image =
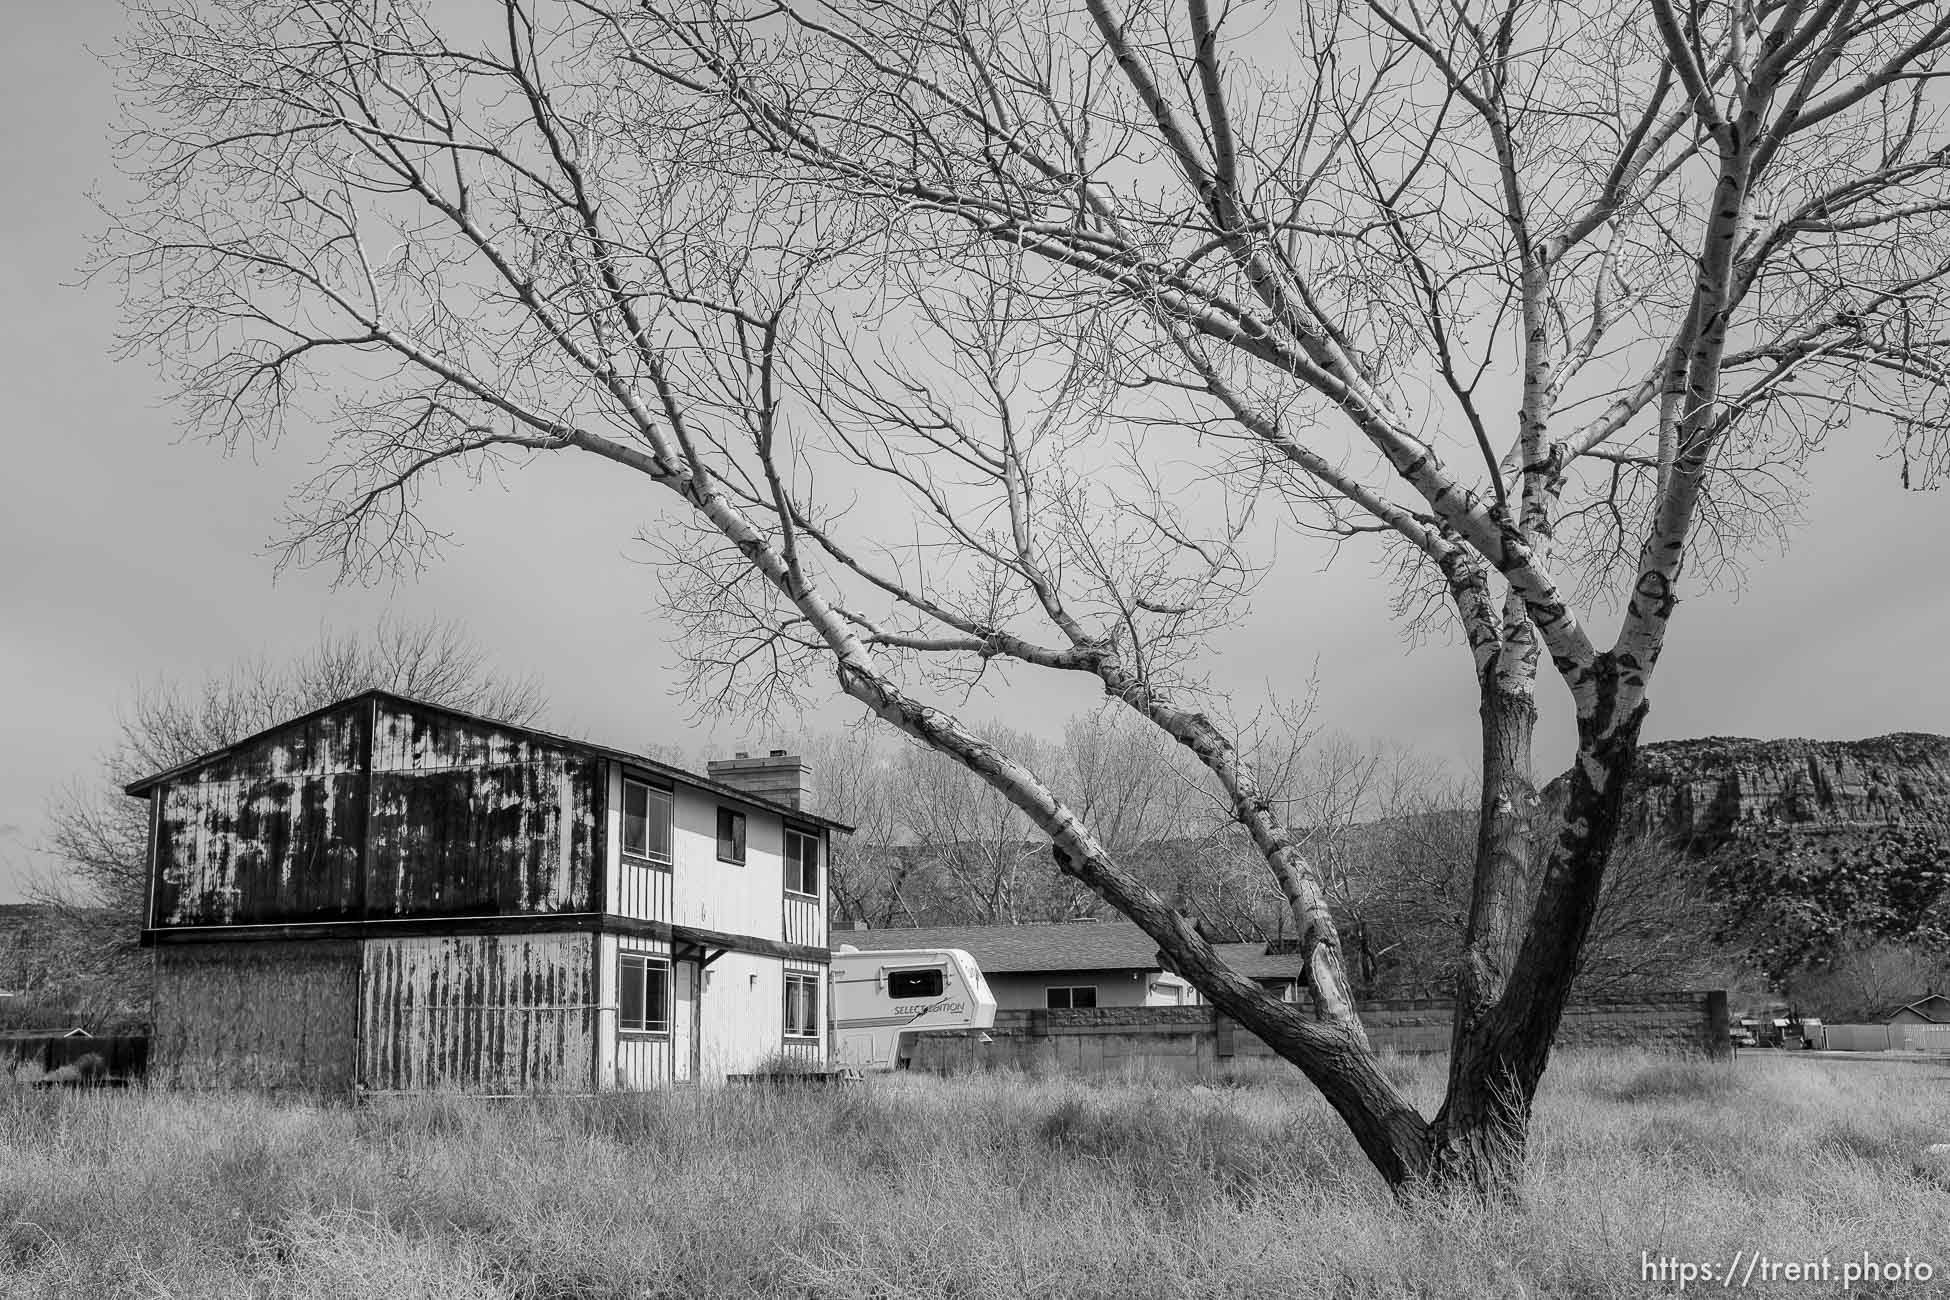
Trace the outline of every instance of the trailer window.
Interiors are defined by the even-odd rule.
[[[1097,1004],[1095,986],[1059,986],[1047,988],[1047,1008],[1052,1009],[1093,1009]]]
[[[890,971],[887,977],[889,998],[899,1001],[940,997],[944,990],[944,973],[939,969],[911,969]]]

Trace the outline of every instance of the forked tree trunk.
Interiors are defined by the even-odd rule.
[[[1534,1100],[1596,907],[1601,879],[1617,839],[1626,788],[1634,770],[1644,709],[1642,703],[1622,715],[1602,704],[1597,718],[1580,721],[1580,744],[1570,772],[1568,796],[1530,916],[1499,996],[1465,1023],[1459,1009],[1447,1098],[1429,1130],[1428,1179],[1440,1184],[1463,1184],[1485,1195],[1507,1195],[1520,1172]],[[1607,662],[1600,670],[1608,676],[1617,670]]]

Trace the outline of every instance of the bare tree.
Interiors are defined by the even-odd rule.
[[[1821,967],[1796,972],[1785,989],[1800,1012],[1820,1015],[1832,1021],[1870,1020],[1885,1016],[1907,1002],[1950,987],[1950,961],[1941,953],[1931,953],[1909,945],[1884,940],[1842,945],[1839,955]]]
[[[834,838],[828,865],[828,888],[835,925],[858,920],[880,929],[898,923],[921,924],[907,889],[913,863],[892,850],[899,840],[897,752],[882,732],[855,726],[840,733],[816,733],[808,737],[802,750],[813,766],[818,810],[855,828],[851,835]]]
[[[911,868],[937,879],[940,891],[957,902],[958,920],[978,924],[1004,924],[1071,919],[1095,913],[1096,897],[1051,872],[1046,847],[1034,822],[998,788],[972,777],[967,769],[934,750],[908,746],[897,764],[899,792],[895,804],[904,843],[901,855]],[[1029,733],[994,726],[986,730],[987,740],[1040,771],[1052,770],[1059,762],[1053,747]]]
[[[1057,764],[1064,793],[1077,812],[1097,828],[1109,851],[1122,856],[1145,844],[1182,840],[1208,832],[1223,810],[1212,798],[1197,766],[1182,749],[1123,709],[1102,708],[1073,716],[1065,723]]]
[[[448,32],[404,4],[140,4],[118,64],[132,100],[126,150],[146,194],[116,219],[100,265],[127,278],[131,350],[157,353],[180,380],[187,417],[226,444],[274,434],[299,412],[334,435],[330,469],[298,496],[293,554],[361,569],[419,561],[438,535],[416,512],[426,479],[577,453],[669,490],[673,515],[653,532],[668,606],[714,699],[756,705],[827,672],[871,713],[982,777],[1052,841],[1062,870],[1142,926],[1204,993],[1302,1068],[1392,1184],[1460,1174],[1487,1189],[1507,1180],[1597,901],[1683,561],[1700,573],[1780,518],[1785,483],[1826,431],[1857,417],[1889,418],[1908,483],[1941,470],[1944,121],[1934,82],[1950,14],[1896,0],[1613,8],[1542,0],[1483,7],[1303,4],[1275,11],[1144,5],[722,3],[684,9],[504,0],[496,31]],[[1358,1018],[1328,893],[1231,730],[1212,719],[1199,657],[1262,580],[1271,506],[1335,539],[1372,534],[1390,549],[1405,612],[1446,608],[1471,656],[1483,725],[1482,787],[1447,1100],[1425,1119],[1379,1071]],[[1190,753],[1278,884],[1307,953],[1313,1014],[1270,1001],[1123,864],[1049,777],[959,719],[951,703],[1032,670],[1079,675]],[[1546,658],[1575,706],[1578,746],[1563,817],[1536,864],[1535,681]],[[1580,605],[1623,612],[1609,646]]]

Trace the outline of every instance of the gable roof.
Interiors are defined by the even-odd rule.
[[[1910,1011],[1930,1022],[1950,1024],[1950,995],[1932,992],[1912,1002],[1891,1008],[1879,1018],[1885,1021],[1904,1011]]]
[[[832,946],[849,945],[868,952],[920,948],[955,948],[968,952],[986,976],[1042,972],[1106,970],[1164,970],[1157,943],[1133,922],[1117,921],[896,928],[873,930],[832,930]],[[1296,954],[1268,954],[1269,944],[1262,942],[1213,944],[1220,956],[1243,976],[1255,979],[1305,979],[1303,958]]]
[[[141,798],[156,786],[172,781],[285,730],[324,717],[349,706],[368,701],[379,701],[440,714],[466,724],[490,728],[589,756],[605,758],[783,816],[849,834],[854,827],[831,818],[799,810],[705,776],[647,756],[585,740],[580,740],[532,727],[501,721],[374,687],[281,722],[178,765],[127,784],[123,793]]]

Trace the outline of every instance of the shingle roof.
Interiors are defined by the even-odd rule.
[[[1263,942],[1223,943],[1213,945],[1223,960],[1241,975],[1257,980],[1290,979],[1305,983],[1307,978],[1304,958],[1298,953],[1278,953],[1269,951],[1269,945]]]
[[[915,948],[956,948],[970,953],[985,974],[1007,974],[1049,971],[1118,970],[1162,970],[1157,943],[1131,922],[1096,922],[894,928],[862,931],[834,930],[831,936],[833,946],[848,944],[867,952]],[[1304,979],[1302,959],[1297,955],[1267,955],[1265,942],[1215,944],[1220,955],[1241,974],[1253,979]]]
[[[1915,1001],[1891,1008],[1878,1018],[1885,1021],[1903,1011],[1911,1011],[1926,1020],[1936,1023],[1950,1023],[1950,996],[1932,992]]]

